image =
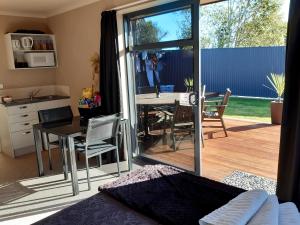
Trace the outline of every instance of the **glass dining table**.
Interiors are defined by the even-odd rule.
[[[64,170],[64,176],[67,181],[68,177],[68,172],[69,172],[67,160],[67,155],[69,152],[70,164],[71,168],[70,168],[72,183],[73,195],[79,195],[79,189],[77,173],[77,168],[75,151],[74,146],[74,138],[85,134],[87,128],[88,122],[87,120],[83,120],[79,117],[74,117],[70,120],[63,121],[57,122],[45,123],[41,123],[33,125],[33,129],[35,144],[37,164],[38,166],[38,176],[45,176],[43,161],[42,157],[43,145],[42,137],[44,133],[52,134],[58,136],[59,145],[62,151],[64,160],[63,168]],[[129,123],[127,119],[121,119],[121,127],[122,133],[121,137],[125,136],[125,144],[127,151],[128,166],[129,172],[132,168],[132,154]]]

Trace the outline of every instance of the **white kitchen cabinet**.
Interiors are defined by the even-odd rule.
[[[33,104],[23,104],[25,105],[20,105],[7,107],[7,111],[9,115],[13,115],[26,114],[26,113],[35,111],[35,105]]]
[[[29,130],[32,129],[33,125],[38,123],[40,121],[37,119],[35,119],[30,121],[26,121],[20,122],[10,123],[10,131],[11,133],[19,131]]]
[[[22,122],[33,121],[37,121],[38,119],[37,111],[34,111],[30,112],[21,112],[21,114],[8,114],[9,116],[8,115],[8,120],[9,124],[13,124]]]
[[[34,146],[34,140],[32,127],[31,129],[22,131],[12,132],[11,135],[12,146],[14,150],[14,156],[16,157],[25,154],[29,152],[29,149],[33,149],[31,150],[34,151],[34,148],[31,147]]]
[[[38,123],[38,111],[48,109],[61,107],[70,105],[70,98],[64,98],[64,99],[44,101],[45,102],[34,103],[12,106],[7,106],[0,104],[0,137],[1,149],[3,153],[12,157],[20,156],[35,151],[34,143],[34,139],[32,127],[33,125]],[[50,137],[52,140],[56,137]]]

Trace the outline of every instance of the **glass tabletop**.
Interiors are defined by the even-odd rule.
[[[33,126],[34,129],[37,129],[43,132],[45,132],[60,136],[69,136],[80,133],[84,133],[86,130],[88,124],[88,120],[84,120],[77,116],[78,117],[74,117],[70,120],[65,120],[56,122],[46,123],[40,123]]]

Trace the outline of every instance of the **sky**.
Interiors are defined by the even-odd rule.
[[[284,0],[282,9],[281,10],[282,13],[284,17],[285,21],[288,21],[289,10],[290,0]]]
[[[150,20],[155,23],[161,28],[168,33],[167,34],[162,40],[162,41],[166,41],[175,40],[177,39],[178,23],[178,22],[180,19],[179,14],[175,13],[167,13],[165,14],[159,15],[152,17],[146,19],[146,20]],[[288,17],[289,11],[290,0],[281,0],[283,1],[283,5],[281,11],[282,14],[285,21],[288,21]]]

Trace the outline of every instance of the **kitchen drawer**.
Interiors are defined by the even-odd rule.
[[[35,121],[27,121],[23,122],[15,123],[10,124],[10,132],[15,132],[27,130],[32,129],[32,127],[34,124],[38,124],[39,123],[38,120],[33,120]]]
[[[11,106],[7,107],[8,115],[15,115],[22,114],[30,112],[32,112],[36,111],[36,106],[35,108],[34,104],[24,104],[26,105]]]
[[[36,107],[37,111],[42,110],[44,110],[49,109],[62,107],[70,105],[70,99],[61,99],[59,100],[54,100],[45,102],[37,103],[36,102]]]
[[[38,121],[38,114],[35,112],[24,112],[23,114],[13,115],[9,115],[9,121],[10,125],[13,124],[22,122],[33,121]]]
[[[27,130],[11,133],[12,144],[14,149],[18,149],[34,145],[34,140],[33,131],[34,130],[31,129]]]

